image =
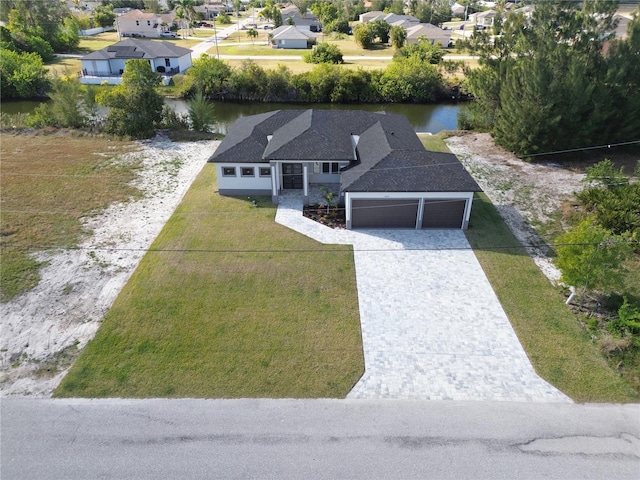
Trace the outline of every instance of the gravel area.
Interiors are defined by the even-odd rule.
[[[535,232],[530,224],[543,224],[551,220],[551,216],[560,209],[563,203],[572,197],[574,193],[582,189],[584,174],[573,172],[555,164],[541,163],[530,163],[520,160],[513,154],[497,146],[489,134],[467,134],[449,137],[445,141],[451,151],[456,154],[496,207],[502,217],[522,244],[530,246],[527,250],[543,273],[551,282],[556,283],[560,277],[560,273],[553,263],[546,243]]]

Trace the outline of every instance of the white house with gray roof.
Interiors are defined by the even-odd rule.
[[[309,48],[316,43],[317,36],[316,33],[306,30],[299,29],[297,26],[287,25],[283,25],[273,30],[269,37],[272,45],[274,48],[297,49],[305,49]]]
[[[276,205],[282,191],[299,189],[308,203],[310,189],[315,185],[334,185],[346,213],[347,228],[467,228],[474,194],[481,189],[454,154],[427,151],[404,116],[389,113],[352,110],[310,110],[279,110],[241,118],[232,125],[225,138],[208,161],[216,164],[219,194],[235,196],[270,195]]]
[[[153,71],[161,74],[163,78],[163,84],[168,85],[172,75],[183,72],[192,66],[191,50],[166,41],[126,39],[102,49],[81,57],[82,73],[79,83],[88,84],[101,84],[105,82],[112,85],[121,83],[126,61],[130,59],[143,59],[149,62]]]

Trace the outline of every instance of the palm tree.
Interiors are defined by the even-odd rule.
[[[191,123],[192,129],[201,132],[210,132],[212,127],[215,122],[215,113],[213,104],[207,100],[200,89],[188,104],[188,113]]]
[[[193,21],[196,16],[194,8],[194,0],[176,0],[175,3],[178,8],[176,8],[176,16],[182,20],[182,28],[184,31],[184,23],[188,24],[187,25],[187,35],[191,34],[191,29]]]
[[[247,31],[247,35],[252,39],[252,44],[253,44],[255,39],[258,35],[258,31],[254,28],[252,28]]]

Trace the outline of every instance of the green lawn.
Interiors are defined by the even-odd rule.
[[[246,198],[221,197],[215,191],[215,166],[207,164],[108,313],[97,335],[86,347],[54,394],[59,397],[195,397],[218,398],[249,397],[344,397],[363,373],[364,368],[353,257],[351,247],[322,245],[273,222],[275,209],[267,198],[257,198],[258,209]]]

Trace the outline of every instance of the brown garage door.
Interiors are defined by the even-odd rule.
[[[416,228],[416,223],[419,199],[398,199],[394,200],[382,199],[355,199],[351,201],[352,207],[352,220],[351,224],[352,228]]]
[[[453,200],[449,199],[433,200],[426,200],[425,198],[422,223],[422,228],[452,228],[461,229],[463,220],[466,202],[465,200]]]

